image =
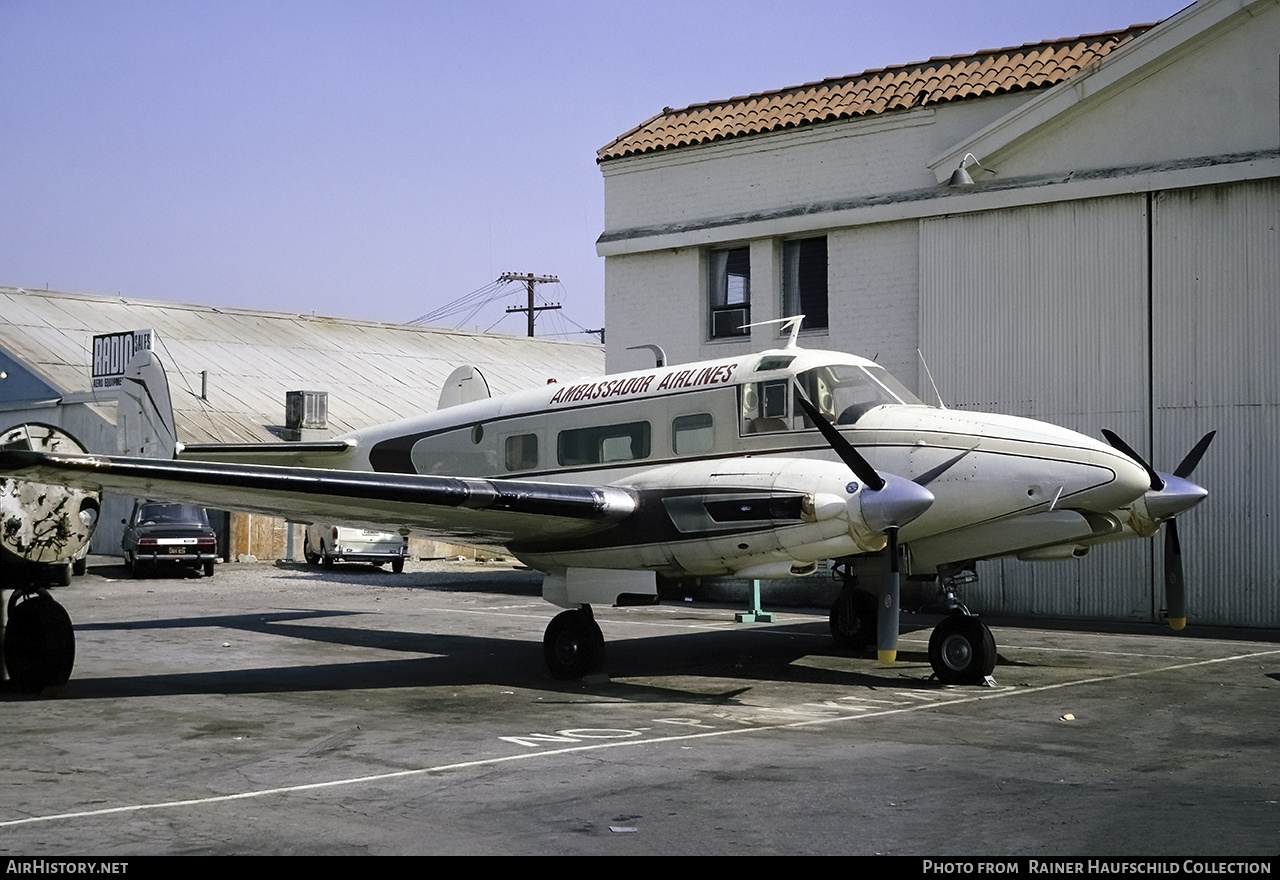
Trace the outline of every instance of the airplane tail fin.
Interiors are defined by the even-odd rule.
[[[176,447],[176,430],[168,383],[163,364],[153,351],[142,349],[136,353],[126,369],[121,386],[117,418],[117,447],[121,455],[168,459],[173,459]]]
[[[443,385],[437,409],[443,409],[461,404],[489,398],[491,394],[487,381],[479,369],[472,366],[462,366],[455,369],[446,379]]]

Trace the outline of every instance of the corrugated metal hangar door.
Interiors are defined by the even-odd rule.
[[[946,404],[1040,418],[1095,436],[1105,427],[1115,430],[1162,470],[1171,471],[1203,433],[1217,428],[1220,434],[1193,477],[1211,490],[1210,499],[1180,523],[1192,622],[1280,626],[1280,518],[1275,485],[1280,439],[1280,183],[1269,181],[1044,205],[931,219],[921,222],[921,341]],[[1160,539],[1098,548],[1079,561],[1028,563],[1006,560],[981,564],[982,581],[965,596],[978,609],[1117,619],[1155,619],[1163,605],[1163,543]]]
[[[1249,626],[1280,627],[1280,349],[1280,181],[1270,180],[1165,192],[1153,196],[1153,264],[1154,442],[1156,467],[1171,471],[1201,434],[1216,429],[1219,435],[1193,477],[1212,492],[1208,500],[1179,523],[1187,587],[1189,620]]]
[[[921,338],[923,351],[947,406],[1014,414],[1052,422],[1099,438],[1100,428],[1112,428],[1144,453],[1149,433],[1146,198],[1129,197],[1070,202],[924,220],[921,225]],[[1139,543],[1096,550],[1080,561],[1030,563],[1004,560],[979,565],[980,582],[963,596],[976,609],[1041,615],[1147,619],[1153,614],[1149,548]]]

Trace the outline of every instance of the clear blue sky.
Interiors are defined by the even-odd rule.
[[[594,151],[666,106],[677,107],[945,55],[1103,31],[1169,18],[1186,0],[902,0],[678,2],[437,2],[286,0],[0,0],[0,284],[402,322],[484,287],[505,270],[558,275],[562,284],[545,290],[578,325],[597,329],[603,322],[604,266],[593,245],[603,226],[603,187]],[[498,305],[469,323],[484,330],[503,315]],[[519,315],[497,323],[496,331],[522,333]]]

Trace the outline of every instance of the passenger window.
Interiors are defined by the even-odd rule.
[[[646,421],[615,425],[591,427],[561,431],[558,436],[557,447],[557,457],[560,465],[567,466],[596,464],[604,462],[643,459],[650,455],[650,424]]]
[[[507,471],[515,471],[531,469],[536,467],[538,463],[538,438],[536,434],[520,434],[507,437],[505,443],[505,462]]]
[[[672,439],[673,449],[676,454],[697,454],[711,451],[714,444],[713,420],[709,412],[676,417],[672,424]]]

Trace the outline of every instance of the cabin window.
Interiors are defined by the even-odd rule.
[[[805,315],[801,330],[827,329],[828,325],[828,261],[826,236],[807,239],[783,242],[783,316]]]
[[[515,471],[531,469],[536,467],[538,463],[538,436],[531,433],[508,436],[505,441],[505,463],[507,471]]]
[[[712,250],[709,254],[709,294],[710,298],[709,335],[711,339],[750,336],[750,330],[744,327],[750,323],[750,250],[747,246],[729,249]]]
[[[608,462],[644,459],[650,455],[650,425],[647,421],[622,424],[591,427],[561,431],[558,436],[557,453],[559,464],[563,466],[590,465]]]
[[[676,417],[672,423],[672,441],[674,453],[684,455],[704,453],[713,450],[714,441],[713,420],[710,413],[700,413]]]
[[[789,379],[785,378],[744,384],[740,388],[741,433],[745,435],[789,430]]]

